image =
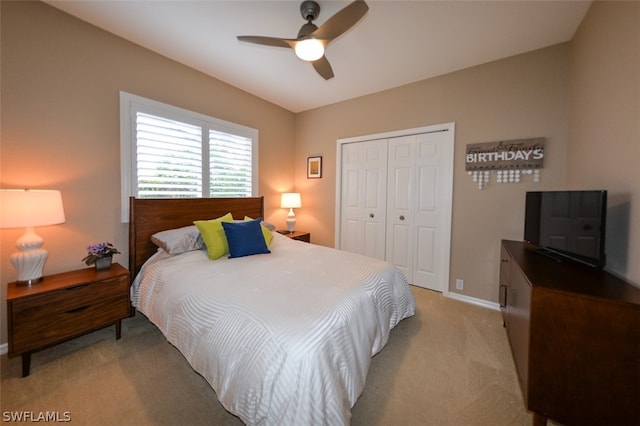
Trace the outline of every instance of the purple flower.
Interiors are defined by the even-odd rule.
[[[88,265],[94,264],[98,258],[101,258],[111,256],[115,254],[121,254],[111,243],[107,242],[100,242],[88,246],[87,249],[88,254],[85,258],[81,259]]]
[[[94,254],[98,255],[103,253],[107,251],[107,247],[109,246],[109,243],[103,243],[105,242],[101,243],[97,243],[89,246],[87,248],[89,254]]]

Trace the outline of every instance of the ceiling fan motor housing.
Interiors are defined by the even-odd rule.
[[[306,20],[310,22],[314,20],[318,17],[320,12],[320,8],[319,4],[315,1],[310,0],[306,0],[301,3],[300,10],[302,17]]]
[[[307,36],[313,33],[318,27],[314,24],[312,22],[308,22],[302,26],[298,33],[298,39],[303,38],[301,37]]]

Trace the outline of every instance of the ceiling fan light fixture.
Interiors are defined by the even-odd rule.
[[[324,44],[320,40],[312,38],[308,38],[297,42],[295,46],[295,52],[298,57],[303,60],[311,62],[320,59],[324,54]]]
[[[328,80],[334,77],[332,67],[324,54],[325,48],[334,40],[342,35],[359,22],[369,9],[364,0],[355,0],[332,16],[319,27],[312,23],[320,14],[320,6],[315,0],[303,0],[300,9],[301,15],[306,22],[300,29],[295,39],[261,36],[237,36],[239,41],[274,47],[292,48],[300,59],[311,63],[313,67],[322,78]]]

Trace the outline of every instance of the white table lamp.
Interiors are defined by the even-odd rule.
[[[10,228],[25,227],[25,234],[16,241],[16,247],[21,251],[11,254],[10,260],[18,274],[17,283],[21,285],[30,285],[41,281],[43,276],[43,268],[48,256],[47,250],[41,248],[44,240],[34,232],[34,227],[65,223],[65,218],[61,195],[60,191],[52,190],[19,190],[1,189],[0,194],[0,228]]]
[[[283,193],[281,197],[281,208],[289,208],[289,212],[287,218],[287,228],[289,233],[294,232],[296,220],[295,219],[295,215],[292,208],[301,208],[301,198],[299,193]]]

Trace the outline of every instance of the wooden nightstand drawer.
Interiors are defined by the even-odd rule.
[[[14,318],[13,338],[10,356],[29,351],[34,351],[69,338],[84,334],[89,331],[113,324],[117,320],[128,316],[129,310],[129,302],[127,297],[120,295],[113,295],[102,300],[96,300],[62,311],[58,309],[45,314],[32,315],[23,321],[16,322]]]
[[[27,323],[59,313],[63,313],[84,306],[98,302],[107,298],[126,295],[128,287],[128,281],[126,277],[115,277],[110,279],[99,281],[79,284],[54,291],[38,294],[33,296],[20,299],[13,303],[13,320],[20,318],[21,322]]]

